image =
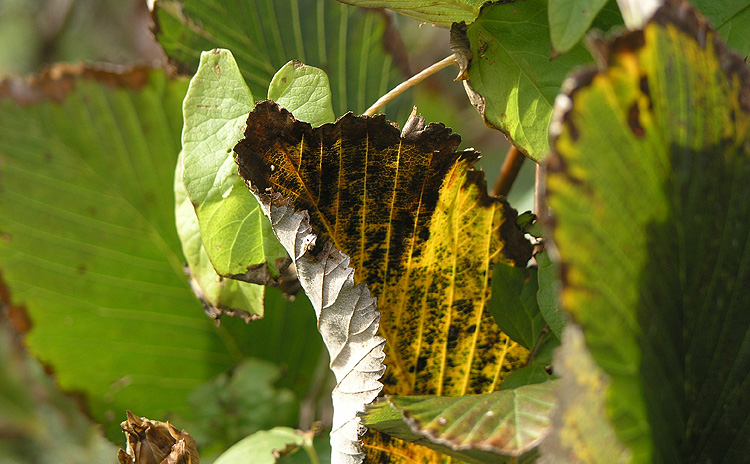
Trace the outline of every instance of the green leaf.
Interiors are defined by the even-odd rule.
[[[554,371],[560,376],[555,389],[555,397],[556,407],[552,415],[551,432],[540,445],[541,462],[559,463],[622,463],[631,462],[631,453],[618,439],[612,426],[609,421],[606,410],[606,398],[608,383],[606,376],[593,360],[586,346],[582,332],[577,325],[572,324],[564,331],[562,347],[554,353]]]
[[[454,22],[464,21],[468,23],[473,22],[486,0],[362,0],[338,0],[343,3],[368,8],[387,8],[419,21],[448,27]]]
[[[269,222],[239,176],[231,149],[242,136],[248,112],[253,108],[254,100],[230,52],[225,50],[214,50],[202,53],[200,66],[191,81],[183,106],[185,124],[182,137],[184,171],[183,176],[184,184],[198,219],[203,245],[217,273],[222,276],[240,276],[250,282],[261,284],[272,282],[280,274],[276,264],[285,265],[286,253],[274,236]],[[252,303],[252,310],[261,308],[261,301]]]
[[[210,316],[217,320],[224,312],[250,319],[250,315],[263,315],[264,290],[262,286],[225,278],[217,274],[212,264],[201,239],[200,227],[196,213],[183,182],[183,155],[181,152],[176,165],[174,183],[176,228],[182,244],[183,253],[187,261],[190,277],[190,281],[194,291],[204,304],[204,308]]]
[[[473,57],[468,70],[470,87],[479,95],[470,96],[474,104],[490,126],[502,131],[525,155],[536,161],[544,160],[549,150],[548,135],[547,131],[554,100],[567,73],[575,67],[592,61],[591,56],[580,44],[572,47],[569,52],[551,61],[552,48],[547,20],[546,0],[529,0],[508,4],[491,4],[485,7],[475,22],[469,26],[467,32]]]
[[[276,427],[270,430],[257,432],[238,442],[217,458],[214,464],[273,464],[277,462],[279,456],[295,452],[306,440],[305,436],[292,428],[284,427]]]
[[[730,52],[688,5],[668,5],[644,29],[614,39],[605,58],[606,68],[578,74],[560,100],[559,112],[552,127],[554,154],[548,163],[548,202],[556,217],[552,237],[561,257],[561,304],[582,327],[591,354],[610,380],[606,408],[620,439],[632,450],[634,462],[740,462],[750,451],[746,428],[750,404],[745,401],[750,363],[750,291],[750,182],[750,73],[740,56]]]
[[[533,349],[545,324],[537,302],[537,292],[538,286],[536,269],[525,269],[502,263],[497,263],[494,267],[492,276],[491,291],[492,296],[488,304],[488,308],[499,326],[510,338],[529,349]]]
[[[328,73],[333,91],[335,114],[342,115],[348,111],[361,113],[403,78],[399,69],[408,74],[407,64],[400,58],[389,55],[384,49],[384,40],[401,40],[390,19],[378,11],[355,8],[330,0],[301,1],[297,0],[210,2],[199,0],[160,0],[155,5],[153,16],[156,23],[156,36],[171,60],[179,65],[182,70],[192,74],[198,68],[200,51],[223,47],[232,51],[253,95],[264,95],[275,72],[286,63],[294,59],[322,69]],[[388,113],[395,116],[401,108],[410,110],[409,101],[404,98],[390,104]]]
[[[548,17],[552,47],[556,53],[562,54],[568,51],[583,37],[599,11],[608,0],[550,0],[548,6]]]
[[[537,298],[539,309],[547,325],[558,340],[562,340],[562,332],[567,321],[567,317],[565,313],[559,309],[559,304],[558,297],[561,284],[559,280],[558,269],[556,264],[552,262],[547,251],[543,251],[535,255],[538,267],[538,287]]]
[[[717,31],[730,47],[734,48],[744,57],[750,56],[750,0],[727,0],[719,2],[708,0],[695,0],[691,2],[704,14],[708,17],[711,22],[712,27]]]
[[[272,100],[288,110],[298,119],[306,121],[315,127],[335,120],[331,99],[331,94],[328,77],[322,70],[293,60],[282,67],[274,76],[269,85],[268,94],[268,99]]]
[[[0,86],[0,147],[2,186],[0,193],[0,222],[4,239],[0,242],[0,266],[15,303],[25,306],[33,323],[26,340],[31,352],[54,371],[58,384],[65,390],[85,393],[90,414],[104,425],[112,437],[122,437],[118,426],[129,406],[156,418],[171,412],[190,413],[184,410],[186,396],[198,385],[230,367],[240,355],[232,334],[214,327],[191,294],[183,270],[183,262],[174,223],[173,175],[182,124],[181,105],[188,82],[168,78],[163,71],[137,70],[119,73],[60,67],[54,73],[39,76],[34,82]]]
[[[362,421],[366,426],[409,442],[414,442],[471,462],[497,462],[500,456],[519,457],[529,452],[540,443],[549,430],[551,412],[554,406],[553,395],[553,381],[540,384],[523,386],[516,389],[459,397],[421,396],[394,396],[368,407]]]

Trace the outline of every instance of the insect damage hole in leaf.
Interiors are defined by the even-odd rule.
[[[359,404],[345,403],[354,425],[354,414],[377,395],[379,369],[353,373],[346,361],[356,347],[373,363],[382,353],[384,339],[375,336],[378,320],[372,296],[377,298],[381,316],[379,333],[385,337],[389,369],[383,381],[386,394],[461,395],[495,390],[512,369],[522,366],[529,352],[500,331],[486,307],[491,267],[496,261],[526,265],[532,248],[514,224],[516,213],[502,200],[488,198],[482,173],[470,169],[478,154],[471,150],[456,153],[460,138],[441,124],[418,124],[418,129],[404,136],[381,116],[360,118],[348,113],[337,121],[314,129],[268,100],[258,104],[249,117],[245,138],[235,148],[240,171],[269,217],[277,235],[296,262],[300,280],[319,314],[319,326],[331,353],[335,370],[345,367],[336,377],[351,381],[361,379],[353,393],[361,394]],[[360,349],[352,341],[360,329],[348,327],[348,319],[363,310],[371,324],[367,329],[367,345]],[[350,440],[356,440],[356,426],[347,433]],[[345,296],[360,286],[364,290],[351,297]],[[345,392],[340,383],[334,396]],[[328,310],[346,311],[337,316]]]

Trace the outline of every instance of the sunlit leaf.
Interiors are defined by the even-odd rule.
[[[286,427],[276,427],[270,430],[257,432],[238,442],[217,458],[214,464],[274,464],[284,455],[295,452],[305,441],[305,436],[293,429]]]
[[[325,72],[317,68],[306,65],[298,61],[291,61],[282,67],[274,76],[269,85],[267,98],[273,100],[300,119],[309,122],[312,126],[316,126],[334,121],[335,117],[332,106],[330,89],[328,77]]]
[[[574,46],[566,53],[554,60],[550,61],[552,50],[546,0],[528,0],[506,4],[491,4],[484,8],[475,22],[468,27],[467,34],[470,41],[473,58],[469,67],[469,85],[478,95],[470,95],[472,102],[490,125],[505,133],[521,152],[537,161],[544,159],[549,151],[548,134],[547,130],[555,97],[567,73],[575,67],[592,61],[591,55],[579,44]]]
[[[275,337],[259,348],[242,321],[233,321],[218,329],[203,313],[188,284],[174,221],[174,167],[180,144],[182,100],[187,89],[187,81],[171,79],[161,71],[136,70],[119,73],[60,67],[29,82],[12,81],[0,85],[0,148],[2,189],[0,193],[0,267],[15,303],[25,306],[33,324],[25,340],[31,352],[51,369],[63,390],[81,392],[89,411],[115,441],[123,438],[119,424],[127,407],[150,417],[191,416],[185,398],[198,386],[229,368],[253,347],[261,358],[288,363],[301,391],[310,381],[321,344],[294,321],[276,324],[274,331],[289,325],[296,335],[293,342]],[[314,364],[305,370],[295,364],[300,355]],[[304,318],[314,336],[314,318]],[[287,306],[279,294],[273,305]],[[307,340],[307,346],[299,347],[296,340]]]
[[[217,319],[223,314],[227,313],[249,319],[254,315],[263,315],[263,306],[264,288],[258,285],[226,278],[218,275],[208,255],[201,239],[200,226],[196,213],[183,181],[183,157],[182,152],[178,158],[175,173],[175,210],[176,228],[181,241],[183,254],[187,262],[191,286],[194,292],[204,305],[205,311],[212,317]]]
[[[231,50],[250,89],[256,97],[264,95],[275,72],[292,59],[325,70],[331,81],[335,114],[340,115],[350,110],[361,113],[392,87],[399,83],[409,68],[401,51],[395,57],[386,52],[385,43],[397,44],[400,40],[395,26],[387,16],[375,10],[364,10],[330,0],[279,0],[269,1],[239,0],[228,2],[208,2],[201,0],[158,0],[152,13],[157,26],[155,35],[172,61],[176,62],[182,70],[192,74],[197,70],[201,51],[222,48]],[[409,102],[402,98],[389,105],[388,112],[396,115],[400,108],[410,108]]]
[[[369,8],[387,8],[397,12],[421,22],[431,23],[444,26],[449,26],[454,22],[464,21],[470,23],[476,18],[482,5],[487,0],[338,0],[344,3]]]
[[[368,411],[363,417],[363,423],[369,427],[409,441],[427,438],[431,444],[442,445],[438,450],[451,449],[460,457],[463,452],[468,452],[466,457],[488,462],[496,462],[502,456],[519,456],[533,449],[548,434],[551,423],[550,415],[554,406],[553,381],[539,384],[523,386],[515,389],[460,397],[418,396],[394,396],[368,407]],[[397,422],[389,412],[379,417],[378,410],[398,410]],[[487,452],[490,456],[469,453],[475,450]],[[383,420],[385,427],[381,428],[380,420]],[[421,441],[424,446],[431,446]]]
[[[590,26],[599,11],[608,0],[550,0],[548,6],[548,16],[552,46],[555,51],[559,53],[567,52],[571,48],[578,43]]]
[[[671,0],[643,30],[623,35],[609,44],[602,70],[578,73],[559,100],[558,115],[552,128],[554,153],[548,164],[548,200],[555,217],[552,234],[561,262],[561,304],[581,327],[594,359],[608,377],[607,410],[619,438],[632,450],[634,462],[735,462],[750,453],[747,431],[750,403],[745,401],[750,360],[750,240],[750,116],[750,73],[740,56],[730,52],[689,5]]]
[[[218,274],[225,277],[241,275],[250,282],[264,285],[279,277],[279,266],[285,266],[286,253],[273,235],[270,224],[260,209],[255,199],[247,190],[237,172],[231,149],[242,136],[245,116],[254,105],[254,101],[230,52],[222,49],[203,53],[198,71],[192,79],[183,106],[185,124],[182,135],[184,173],[183,181],[200,226],[200,233],[205,250]],[[246,309],[262,315],[262,299]],[[255,292],[262,297],[262,291]]]
[[[480,172],[469,169],[477,154],[472,151],[455,153],[460,139],[439,123],[403,136],[382,117],[371,118],[347,115],[336,122],[313,129],[271,102],[261,102],[250,115],[244,140],[236,148],[241,175],[249,181],[288,252],[295,258],[302,283],[321,317],[319,323],[332,355],[339,380],[354,381],[361,374],[345,364],[352,353],[352,337],[365,343],[363,353],[371,357],[380,343],[373,333],[359,334],[364,328],[347,327],[349,318],[361,310],[341,295],[356,292],[370,324],[378,324],[369,294],[377,298],[381,317],[379,333],[387,339],[388,372],[383,380],[386,393],[458,395],[496,390],[508,373],[523,364],[528,351],[500,332],[486,307],[490,273],[493,262],[527,263],[531,249],[513,222],[516,213],[502,201],[488,198]],[[377,369],[373,365],[353,392],[374,396]],[[347,414],[355,414],[358,407],[349,404]],[[342,320],[336,314],[331,309],[345,312]]]

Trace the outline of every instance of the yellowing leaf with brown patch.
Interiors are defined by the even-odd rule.
[[[314,129],[271,101],[260,102],[249,115],[245,137],[235,148],[241,173],[271,219],[275,232],[297,264],[300,280],[316,308],[323,337],[336,341],[335,353],[358,349],[354,341],[358,335],[335,314],[337,331],[330,333],[321,311],[340,304],[353,290],[364,284],[368,295],[356,297],[362,307],[369,296],[375,297],[380,315],[378,334],[385,338],[385,371],[383,394],[459,396],[496,390],[508,374],[525,363],[529,351],[502,334],[487,309],[492,265],[499,261],[525,265],[532,249],[512,222],[517,214],[504,201],[487,197],[483,174],[470,168],[479,156],[472,150],[456,152],[461,139],[440,123],[424,127],[424,120],[412,119],[403,135],[382,116],[360,118],[351,114]],[[371,433],[364,440],[365,450],[371,462],[398,462],[397,455],[412,455],[417,461],[436,462],[438,453]],[[334,273],[353,272],[353,283],[338,284]],[[372,387],[373,376],[362,371],[363,391]],[[374,342],[361,355],[377,356]],[[353,380],[346,372],[336,375],[340,382]],[[387,461],[378,461],[380,453],[388,454]],[[332,365],[339,359],[332,351]]]

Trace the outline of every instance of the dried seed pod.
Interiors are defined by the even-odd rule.
[[[126,450],[119,449],[118,454],[118,460],[120,464],[199,464],[199,458],[195,441],[185,430],[179,431],[168,422],[153,421],[146,418],[134,415],[131,411],[127,411],[127,420],[122,422],[121,426],[127,437],[127,445]]]

